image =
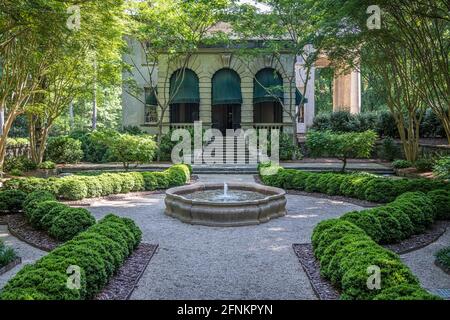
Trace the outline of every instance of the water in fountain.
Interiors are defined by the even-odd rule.
[[[186,198],[191,199],[208,201],[217,202],[234,202],[263,199],[265,196],[262,194],[257,192],[245,190],[229,190],[228,184],[224,182],[223,189],[207,190],[184,195]]]
[[[224,182],[224,196],[223,194],[224,198],[226,198],[228,197],[228,186],[226,182]]]

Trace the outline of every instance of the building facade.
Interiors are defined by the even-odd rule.
[[[169,61],[169,55],[161,54],[156,65],[147,62],[145,52],[137,41],[129,41],[130,54],[124,57],[125,61],[132,66],[131,72],[123,76],[127,78],[132,77],[136,84],[141,90],[137,97],[124,89],[122,98],[123,108],[123,126],[137,126],[149,133],[154,134],[158,132],[158,119],[163,118],[163,131],[167,132],[171,129],[192,127],[195,121],[202,121],[204,128],[215,128],[223,132],[229,129],[243,129],[256,128],[279,129],[287,133],[293,132],[293,122],[288,111],[292,114],[299,110],[296,120],[297,133],[302,134],[312,125],[315,113],[314,94],[314,80],[315,68],[312,68],[306,91],[301,80],[305,78],[301,60],[290,54],[283,54],[276,59],[271,55],[243,57],[225,48],[203,48],[188,59],[180,59],[176,61]],[[347,75],[336,75],[334,84],[335,88],[334,101],[335,110],[348,110],[355,113],[360,111],[359,73]],[[317,67],[324,67],[326,59],[318,61]],[[301,92],[306,92],[303,100]]]

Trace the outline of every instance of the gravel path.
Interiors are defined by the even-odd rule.
[[[22,258],[22,263],[11,270],[0,276],[0,288],[3,288],[7,281],[11,278],[26,264],[32,263],[48,253],[42,251],[31,246],[21,241],[14,237],[9,234],[8,229],[6,225],[0,225],[0,239],[4,242],[6,246],[14,248],[18,256]]]
[[[432,244],[419,250],[405,254],[401,256],[402,260],[408,265],[413,272],[419,279],[423,287],[433,292],[437,290],[444,289],[450,290],[450,277],[434,264],[435,258],[434,256],[436,252],[443,248],[450,246],[450,228],[448,228],[445,234]]]
[[[319,221],[339,216],[348,211],[361,209],[360,207],[338,201],[300,196],[288,196],[288,215],[258,226],[231,228],[215,228],[189,225],[164,215],[164,195],[135,196],[115,201],[98,200],[92,203],[90,209],[96,217],[100,218],[110,212],[133,218],[143,230],[144,242],[160,244],[159,252],[155,255],[133,294],[132,299],[315,299],[315,296],[292,248],[293,243],[309,242],[313,228]],[[253,182],[253,176],[240,176],[200,175],[200,182],[233,181]]]

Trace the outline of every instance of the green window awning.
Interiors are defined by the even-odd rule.
[[[212,105],[237,104],[242,104],[241,80],[238,74],[234,71],[230,69],[222,69],[217,72],[214,76],[212,82]]]
[[[184,103],[200,103],[199,84],[199,80],[195,72],[189,69],[185,69],[184,71],[180,69],[173,74],[171,78],[170,85],[170,100],[171,104]]]
[[[296,94],[295,98],[296,106],[300,105],[301,101],[302,103],[302,98],[303,96],[301,92],[297,89],[296,90]],[[303,102],[304,104],[308,102],[308,99],[304,98]]]
[[[145,101],[146,105],[158,105],[157,99],[156,94],[157,96],[157,90],[155,87],[154,89],[150,88],[145,88]]]
[[[253,100],[254,104],[264,102],[270,102],[282,100],[283,101],[284,97],[283,84],[283,80],[279,73],[278,73],[273,69],[268,68],[260,71],[256,74],[254,82],[254,93]]]

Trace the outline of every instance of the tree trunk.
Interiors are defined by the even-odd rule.
[[[96,130],[97,126],[97,87],[95,83],[94,86],[93,94],[93,98],[92,119],[92,130]]]
[[[347,158],[343,158],[342,160],[343,162],[343,166],[341,170],[342,173],[345,173],[347,165]]]
[[[2,107],[0,110],[0,135],[3,135],[4,119],[4,110]]]
[[[69,122],[70,130],[72,131],[74,128],[74,115],[73,102],[71,101],[69,105]]]
[[[297,132],[297,121],[296,117],[292,117],[294,118],[291,118],[293,127],[293,132],[292,143],[293,147],[297,147],[298,143]],[[296,160],[296,156],[294,152],[292,155],[292,160]]]
[[[161,145],[162,137],[163,125],[163,121],[165,113],[165,109],[161,109],[161,115],[160,120],[158,126],[157,144],[159,146]],[[161,156],[160,152],[158,152],[157,157],[157,161],[159,162],[161,158]]]

